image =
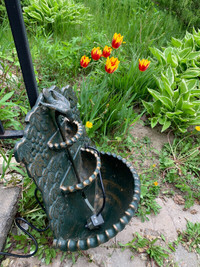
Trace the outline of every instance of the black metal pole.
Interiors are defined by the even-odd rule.
[[[5,131],[1,122],[1,119],[0,122],[0,136],[2,134],[3,135]]]
[[[31,107],[33,107],[38,97],[38,92],[37,85],[34,72],[28,41],[25,27],[22,12],[21,5],[19,0],[5,0],[5,4],[12,32],[20,64],[26,89],[29,101]]]

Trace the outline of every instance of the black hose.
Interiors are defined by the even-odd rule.
[[[18,216],[15,220],[16,224],[22,231],[23,232],[31,238],[34,243],[35,247],[35,251],[29,254],[24,255],[16,254],[5,252],[0,252],[0,255],[10,256],[14,257],[23,258],[27,258],[32,256],[35,255],[38,250],[38,244],[35,238],[26,230],[20,225],[19,221],[21,221],[25,223],[35,230],[39,232],[43,232],[47,230],[49,227],[48,225],[45,229],[40,229],[36,227],[23,218],[19,217]],[[45,209],[42,204],[39,200],[37,196],[37,192],[38,190],[36,187],[35,192],[35,194],[36,200],[42,209],[45,211]]]

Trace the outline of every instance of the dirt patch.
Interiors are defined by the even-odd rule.
[[[162,148],[165,143],[168,143],[169,140],[168,133],[161,133],[161,128],[159,127],[151,128],[147,126],[144,126],[144,125],[143,121],[138,121],[130,130],[130,134],[137,139],[140,140],[145,137],[147,137],[150,139],[152,147],[153,147],[160,152]],[[170,141],[173,141],[173,137],[174,138],[172,134],[170,134]]]

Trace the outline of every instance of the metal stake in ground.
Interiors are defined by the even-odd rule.
[[[33,107],[38,97],[38,91],[32,61],[25,27],[20,2],[19,0],[5,0],[5,4],[12,32],[20,64],[26,89],[31,108],[32,107]]]

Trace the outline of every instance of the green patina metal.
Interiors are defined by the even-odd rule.
[[[25,120],[27,124],[25,129],[24,136],[15,146],[15,156],[18,162],[23,162],[27,169],[28,175],[33,178],[38,188],[42,194],[45,207],[49,222],[54,235],[54,246],[59,248],[64,251],[75,251],[79,249],[84,250],[95,247],[107,241],[121,231],[130,220],[137,209],[140,196],[140,183],[138,175],[132,166],[124,159],[114,154],[101,152],[99,155],[94,149],[86,148],[90,143],[80,119],[79,112],[77,108],[77,100],[71,87],[68,86],[60,90],[55,87],[48,89],[44,89],[42,94],[40,94],[36,103],[32,110],[28,113]],[[89,218],[93,215],[97,214],[103,202],[103,199],[100,181],[98,177],[101,170],[106,196],[105,206],[101,214],[104,221],[99,227],[90,228],[86,227]]]

